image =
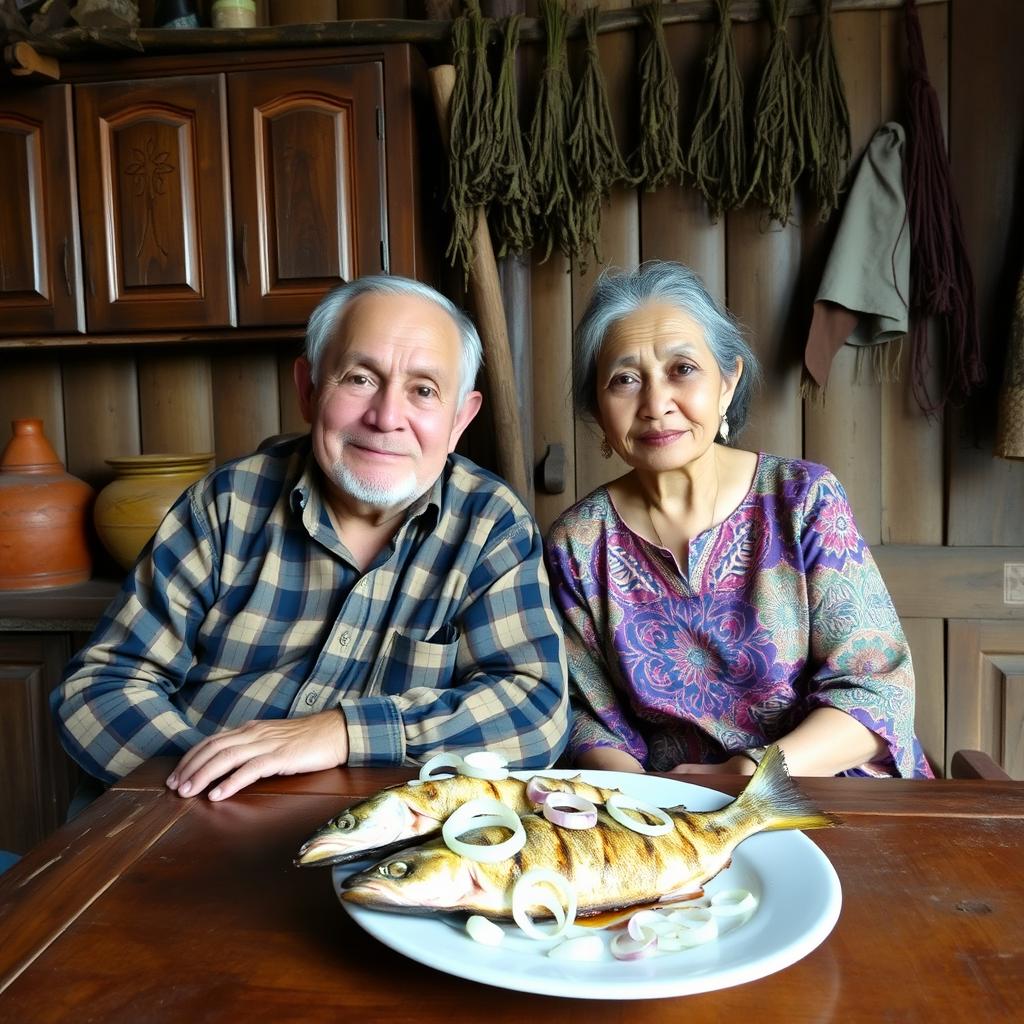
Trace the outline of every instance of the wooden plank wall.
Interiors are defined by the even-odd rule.
[[[1022,771],[1024,606],[1004,600],[1005,564],[1024,564],[1024,465],[992,458],[992,391],[945,419],[924,418],[910,395],[905,371],[902,383],[881,385],[858,370],[852,350],[839,353],[824,406],[800,399],[800,365],[814,292],[833,231],[801,197],[792,224],[765,228],[759,210],[745,208],[713,224],[693,191],[671,186],[654,193],[619,190],[604,211],[601,243],[604,262],[630,268],[650,258],[675,258],[691,264],[742,320],[765,369],[765,385],[756,400],[743,445],[824,462],[839,475],[894,596],[913,650],[919,687],[918,730],[933,761],[942,770],[957,746],[982,746],[1011,770]],[[219,462],[250,450],[266,435],[301,428],[290,375],[296,342],[3,351],[0,355],[0,424],[20,416],[40,416],[69,470],[99,487],[109,479],[104,458],[141,451],[213,451]],[[977,286],[982,329],[997,384],[1013,289],[1024,260],[1020,155],[1024,150],[1024,67],[1014,42],[1024,34],[1024,5],[1017,0],[954,0],[919,7],[931,75],[948,127],[952,165]],[[566,446],[569,485],[562,494],[537,494],[534,508],[543,527],[577,498],[623,470],[622,463],[601,458],[594,428],[574,418],[569,397],[570,333],[600,266],[580,276],[557,256],[530,265],[534,458],[540,459],[549,443]],[[834,31],[858,156],[879,124],[903,113],[902,12],[860,9],[835,13]],[[599,44],[620,142],[627,151],[635,144],[635,74],[643,33],[602,34]],[[667,27],[667,38],[680,83],[684,137],[692,116],[711,25],[685,22]],[[769,39],[767,22],[735,25],[738,52],[751,100]],[[790,31],[798,53],[814,25],[811,18],[793,20]],[[630,0],[602,0],[601,8],[628,7]],[[571,12],[583,10],[585,0],[569,0]],[[941,337],[934,331],[933,348],[941,359]]]

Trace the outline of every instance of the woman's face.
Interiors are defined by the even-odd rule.
[[[734,378],[724,378],[707,343],[701,326],[689,315],[669,304],[651,302],[614,324],[607,335],[598,360],[597,377],[598,420],[612,448],[630,467],[657,472],[685,466],[710,450],[742,370],[739,360]]]

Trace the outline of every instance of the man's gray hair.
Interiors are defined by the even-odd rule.
[[[459,408],[473,389],[482,360],[482,344],[478,333],[470,318],[450,300],[432,287],[408,278],[383,274],[364,276],[345,283],[329,292],[313,311],[307,323],[305,356],[310,366],[313,385],[317,387],[320,382],[320,366],[324,352],[332,339],[350,303],[363,294],[408,295],[422,298],[435,304],[450,316],[459,331],[461,346],[461,360],[458,402]]]
[[[702,328],[706,342],[723,376],[735,377],[738,358],[743,360],[742,371],[728,411],[729,441],[733,440],[746,424],[753,388],[760,375],[758,363],[733,316],[713,298],[698,275],[684,265],[669,261],[648,261],[632,272],[615,269],[606,270],[598,280],[574,336],[573,397],[577,410],[597,419],[597,364],[610,327],[647,304],[655,301],[672,306],[694,319]]]

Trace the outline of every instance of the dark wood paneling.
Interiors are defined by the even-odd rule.
[[[71,117],[71,88],[63,84],[40,89],[7,92],[0,101],[0,167],[4,167],[4,185],[0,192],[0,334],[53,333],[85,331],[81,278],[74,146]]]

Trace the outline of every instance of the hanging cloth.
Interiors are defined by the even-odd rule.
[[[678,85],[665,38],[660,0],[654,0],[641,6],[641,12],[650,30],[650,40],[641,58],[639,70],[641,80],[640,113],[640,143],[632,159],[638,183],[642,183],[647,191],[653,191],[670,182],[682,182],[686,169],[679,139],[679,96]]]
[[[859,167],[816,296],[804,360],[810,379],[804,393],[825,387],[834,356],[844,344],[873,347],[905,336],[908,326],[910,246],[902,179],[905,138],[902,127],[893,121],[880,127],[872,137]],[[883,350],[879,348],[878,377],[885,378]]]
[[[819,16],[816,37],[804,58],[803,71],[805,97],[806,151],[812,191],[818,204],[819,220],[826,221],[837,206],[842,183],[851,153],[850,118],[835,53],[831,22],[832,0],[819,0]]]
[[[572,109],[573,128],[569,140],[572,177],[576,186],[579,251],[576,256],[579,270],[585,272],[589,250],[600,263],[599,241],[602,205],[608,198],[613,187],[619,184],[635,184],[617,143],[597,42],[597,21],[599,10],[596,6],[587,9],[584,15],[586,46],[583,71],[577,87]]]
[[[744,106],[743,83],[737,64],[730,12],[731,0],[717,0],[719,24],[705,60],[705,74],[697,106],[698,113],[691,136],[688,154],[688,165],[696,187],[706,199],[712,221],[717,221],[723,213],[740,206],[746,193],[744,178],[747,160],[744,127]]]
[[[786,29],[789,16],[790,0],[770,0],[769,4],[772,26],[772,38],[757,97],[754,121],[754,146],[749,191],[766,209],[770,220],[775,220],[784,225],[789,221],[794,187],[804,168],[804,142],[805,136],[802,73],[790,46]]]
[[[536,213],[536,202],[524,148],[519,120],[516,84],[516,56],[518,49],[521,15],[513,15],[504,20],[503,51],[494,110],[494,146],[492,219],[498,243],[498,258],[511,254],[518,256],[530,251],[533,244],[532,218]]]
[[[906,0],[905,19],[909,73],[908,147],[905,185],[912,246],[910,289],[913,390],[920,407],[929,413],[941,410],[949,401],[960,402],[984,381],[984,370],[976,313],[973,277],[964,241],[959,207],[954,194],[936,94],[930,83],[920,23],[914,0]],[[929,395],[926,379],[930,363],[927,346],[929,316],[939,317],[945,328],[947,347],[941,393],[935,400]]]
[[[539,0],[546,36],[546,57],[531,125],[529,152],[531,175],[539,213],[535,236],[544,243],[543,263],[556,247],[570,260],[579,249],[574,198],[570,178],[568,152],[569,122],[572,100],[572,90],[567,63],[567,15],[561,4],[555,0]]]

